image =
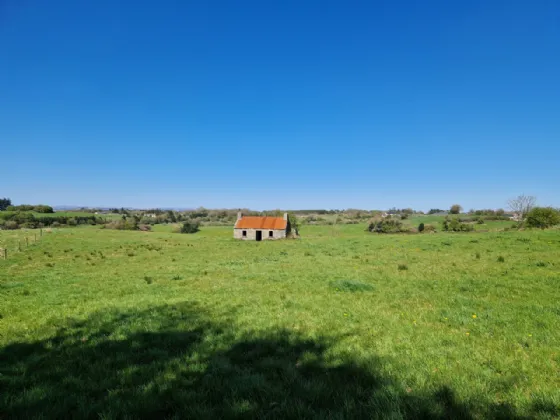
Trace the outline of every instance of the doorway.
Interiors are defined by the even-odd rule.
[[[258,230],[256,232],[256,241],[261,241],[262,239],[262,231]]]

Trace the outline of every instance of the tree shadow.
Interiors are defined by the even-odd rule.
[[[444,388],[430,395],[409,394],[389,378],[379,373],[383,360],[368,360],[367,366],[348,360],[333,359],[329,352],[334,339],[323,338],[311,340],[286,330],[241,334],[233,329],[226,318],[218,324],[199,305],[185,303],[126,313],[108,312],[98,313],[84,321],[69,321],[55,336],[35,342],[12,344],[0,349],[0,418],[200,418],[316,418],[320,419],[377,418],[471,419],[485,414],[457,400],[452,390]],[[511,407],[488,407],[487,415],[497,418],[521,418]],[[537,407],[535,413],[555,413],[556,406]]]

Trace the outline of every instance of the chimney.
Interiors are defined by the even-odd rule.
[[[288,219],[288,213],[284,213],[283,218],[283,219],[287,221]]]
[[[239,212],[237,214],[237,220],[240,220],[242,218],[242,214],[243,213]]]

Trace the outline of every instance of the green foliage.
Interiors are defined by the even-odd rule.
[[[560,211],[551,207],[535,207],[529,211],[526,217],[526,225],[529,227],[545,229],[560,224]]]
[[[88,224],[93,225],[102,221],[91,214],[91,216],[75,216],[75,217],[52,215],[46,216],[36,215],[30,212],[4,212],[0,214],[0,222],[3,220],[13,222],[22,228],[38,228],[51,226],[56,223],[59,226],[66,225],[75,226],[79,224]],[[12,222],[9,226],[13,226]]]
[[[427,214],[430,215],[439,213],[443,213],[447,212],[445,210],[434,208],[436,209],[430,209]]]
[[[140,227],[139,222],[137,217],[127,217],[123,216],[123,218],[109,223],[105,224],[105,228],[109,229],[124,230],[139,230]]]
[[[13,220],[9,220],[4,223],[3,228],[7,230],[14,230],[19,228],[19,226],[17,222]]]
[[[299,221],[297,216],[293,213],[289,213],[288,216],[288,226],[287,233],[289,234],[294,233],[295,235],[299,235]]]
[[[472,224],[464,223],[460,222],[458,218],[453,218],[445,217],[444,222],[443,220],[442,226],[443,230],[449,232],[469,232],[474,230],[474,226]]]
[[[452,205],[449,211],[452,214],[460,214],[462,210],[462,208],[459,204],[456,204]]]
[[[187,234],[191,234],[199,232],[199,224],[195,222],[187,221],[186,220],[181,226],[178,232],[178,233]]]
[[[50,206],[44,205],[27,205],[22,205],[15,206],[11,205],[9,206],[4,210],[10,211],[17,212],[26,212],[33,211],[39,213],[54,213],[54,209]]]
[[[9,198],[0,198],[0,211],[4,211],[5,210],[10,206],[13,204]]]
[[[420,223],[418,226],[418,232],[423,232],[425,229],[425,225],[424,223]]]
[[[381,219],[383,220],[372,221],[368,227],[368,231],[374,233],[385,233],[383,234],[392,233],[396,233],[407,232],[408,230],[401,221],[393,219]]]

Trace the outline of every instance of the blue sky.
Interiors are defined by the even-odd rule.
[[[504,207],[507,199],[521,193],[536,195],[540,204],[560,206],[560,4],[556,1],[243,1],[146,1],[0,0],[0,194],[18,203],[33,203],[144,207],[359,208],[411,207],[424,210],[459,203],[466,208]]]

